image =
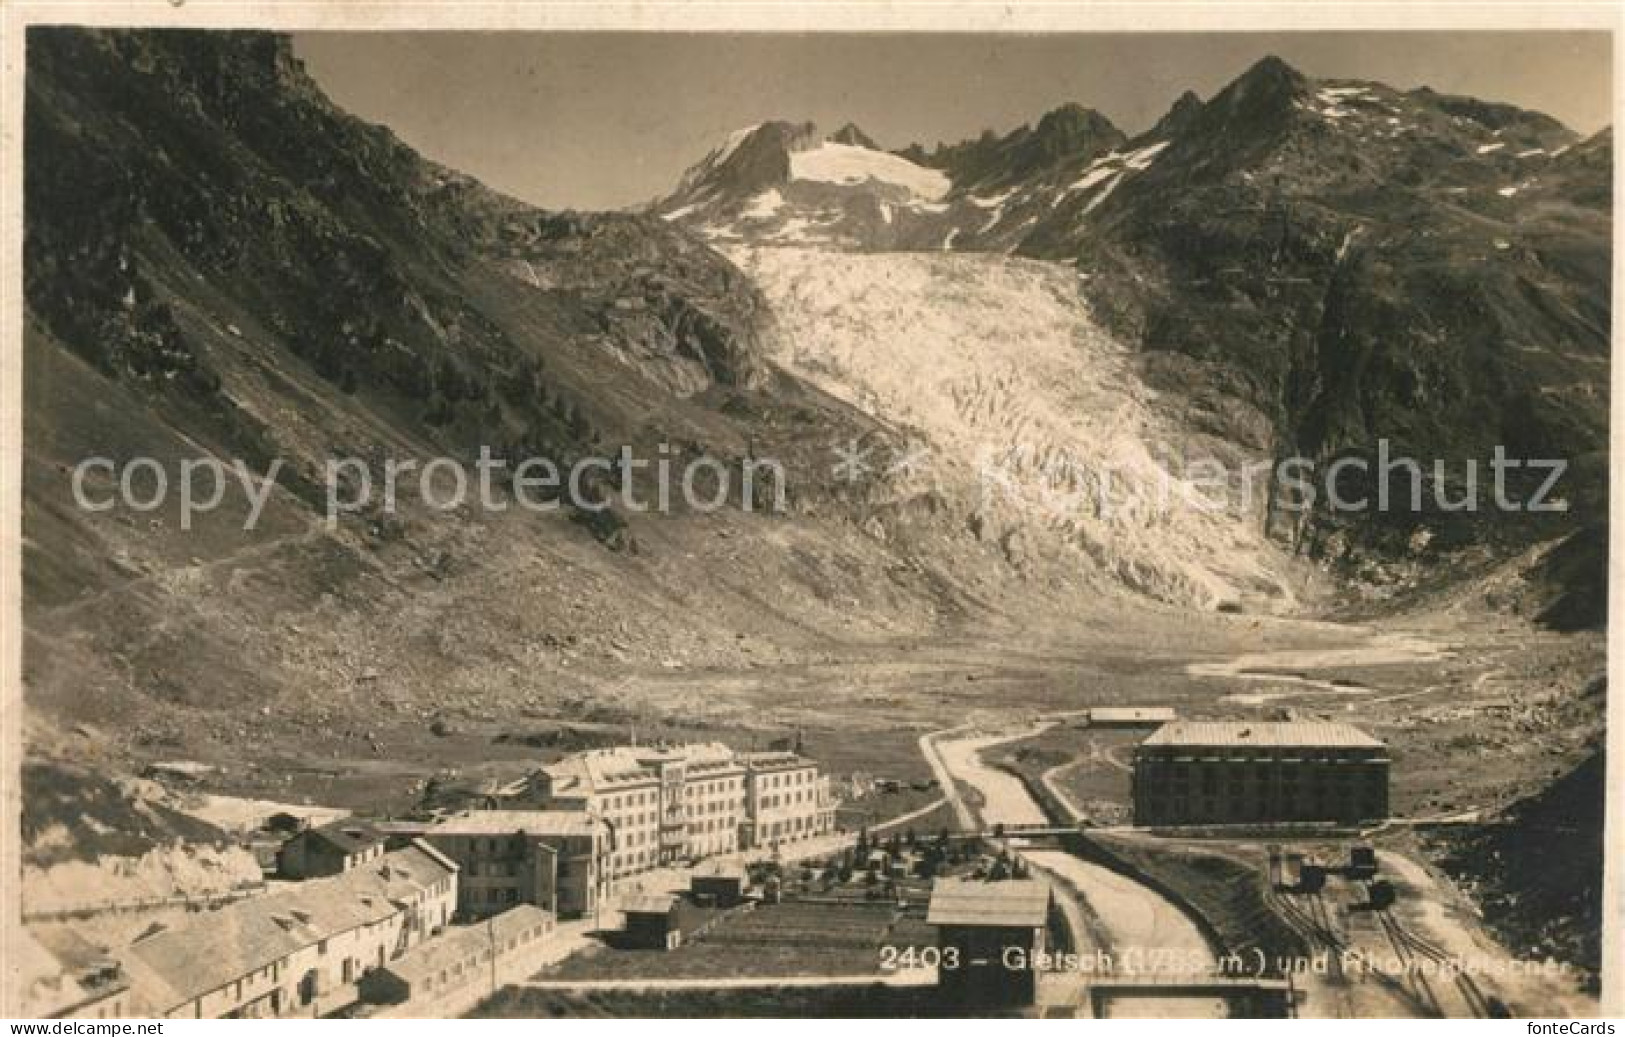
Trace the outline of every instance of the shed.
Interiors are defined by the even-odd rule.
[[[690,882],[690,892],[696,902],[726,908],[736,906],[744,900],[749,883],[748,877],[743,868],[736,865],[719,865],[706,873],[693,875]]]
[[[672,950],[680,946],[682,939],[678,898],[670,894],[656,895],[652,894],[628,897],[621,906],[625,919],[624,939],[627,945],[634,948]]]
[[[1048,926],[1053,900],[1049,887],[1033,879],[1011,879],[995,881],[946,878],[934,882],[926,922],[936,927],[944,961],[955,960],[956,967],[939,969],[938,987],[953,1001],[979,1005],[1032,1004],[1037,989],[1033,959],[1046,948]]]

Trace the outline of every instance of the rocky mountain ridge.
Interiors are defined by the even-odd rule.
[[[1205,102],[1188,92],[1147,132],[1130,139],[1100,114],[1075,103],[1056,108],[1032,126],[927,151],[916,144],[895,152],[913,171],[854,178],[836,188],[805,191],[787,156],[771,183],[709,181],[653,207],[718,243],[856,250],[1003,252],[1072,264],[1080,298],[1137,357],[1142,377],[1214,439],[1263,459],[1303,458],[1323,469],[1346,457],[1374,465],[1381,443],[1424,468],[1422,509],[1351,517],[1320,506],[1302,513],[1272,497],[1258,519],[1269,536],[1332,567],[1378,596],[1400,596],[1471,558],[1470,570],[1523,546],[1601,528],[1606,444],[1612,131],[1583,138],[1546,115],[1499,103],[1355,80],[1312,80],[1276,58],[1267,57]],[[1463,513],[1435,503],[1463,499],[1499,447],[1516,457],[1567,460],[1560,514]],[[884,192],[932,171],[948,177],[947,189],[887,203]],[[1348,500],[1382,489],[1369,477],[1342,486]],[[1529,500],[1537,485],[1528,471],[1514,474],[1518,500]],[[815,128],[804,125],[791,150],[821,147]]]

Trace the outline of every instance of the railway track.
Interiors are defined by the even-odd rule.
[[[1310,901],[1310,906],[1306,908],[1299,902],[1300,895],[1286,895],[1272,889],[1267,892],[1268,899],[1279,915],[1305,942],[1312,951],[1323,949],[1333,952],[1334,970],[1341,969],[1336,960],[1346,946],[1346,942],[1332,924],[1323,899],[1319,894],[1308,894],[1300,896]]]
[[[1322,951],[1327,952],[1329,977],[1334,980],[1334,987],[1347,984],[1342,957],[1346,942],[1330,921],[1322,898],[1318,894],[1310,895],[1319,907],[1306,907],[1298,902],[1298,895],[1284,894],[1266,882],[1265,889],[1266,901],[1281,920],[1299,936],[1311,956]],[[1357,1013],[1345,992],[1333,995],[1339,1018],[1355,1018]]]
[[[1430,981],[1427,970],[1411,967],[1418,956],[1440,966],[1450,957],[1435,945],[1408,931],[1386,911],[1371,912],[1404,967],[1405,980],[1384,970],[1369,970],[1350,976],[1344,967],[1344,953],[1362,954],[1360,946],[1346,937],[1334,921],[1326,898],[1320,894],[1286,894],[1271,890],[1267,898],[1279,917],[1303,939],[1311,952],[1328,951],[1330,977],[1339,982],[1372,981],[1414,1004],[1425,1014],[1437,1017],[1452,1017],[1452,1013],[1437,995]],[[1489,1017],[1489,1002],[1470,978],[1457,972],[1458,977],[1464,984],[1461,996],[1471,1016]],[[1346,1003],[1342,1015],[1354,1015],[1353,1003]]]
[[[1346,975],[1343,957],[1346,952],[1360,954],[1363,950],[1358,941],[1352,941],[1337,923],[1326,897],[1319,893],[1286,893],[1266,883],[1265,898],[1278,917],[1302,939],[1312,953],[1329,952],[1329,975],[1337,980],[1373,980],[1416,1005],[1423,1013],[1442,1018],[1494,1018],[1505,1013],[1498,1000],[1486,994],[1477,981],[1461,968],[1460,959],[1433,941],[1412,931],[1388,908],[1370,911],[1383,941],[1392,950],[1402,970],[1402,976],[1385,969],[1365,970],[1354,976]]]
[[[1434,976],[1449,975],[1452,981],[1451,986],[1457,993],[1470,1018],[1494,1018],[1491,1001],[1471,976],[1461,969],[1459,959],[1441,948],[1435,943],[1410,931],[1388,909],[1374,913],[1389,942],[1404,965],[1408,975],[1414,976],[1418,990],[1425,990],[1434,1007],[1441,1016],[1452,1017],[1429,977],[1430,968]],[[1412,968],[1422,962],[1428,963],[1429,967]]]

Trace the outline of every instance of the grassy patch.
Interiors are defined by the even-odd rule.
[[[536,977],[549,980],[683,979],[725,976],[819,976],[879,974],[880,947],[888,943],[906,944],[935,943],[934,932],[923,924],[923,905],[901,911],[891,902],[831,897],[761,906],[729,915],[701,936],[671,951],[594,947],[571,956]]]
[[[943,1018],[965,1014],[942,1004],[933,988],[891,988],[877,985],[824,988],[781,988],[572,992],[508,987],[469,1012],[471,1018],[893,1018]]]

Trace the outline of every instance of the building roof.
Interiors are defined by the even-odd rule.
[[[438,819],[380,819],[369,822],[386,840],[421,836],[438,824]]]
[[[1162,726],[1141,744],[1147,747],[1205,747],[1318,748],[1384,748],[1381,741],[1348,724],[1318,721],[1261,722],[1176,721]]]
[[[313,827],[295,834],[292,839],[305,839],[326,844],[346,855],[357,854],[383,841],[383,835],[367,823],[349,819]]]
[[[668,914],[677,903],[677,898],[670,894],[643,894],[627,896],[620,904],[620,910],[626,914]]]
[[[426,844],[417,842],[336,876],[292,883],[289,890],[237,902],[207,913],[189,925],[156,933],[131,945],[125,957],[141,993],[158,1011],[166,1011],[257,971],[309,945],[363,925],[385,920],[401,909],[402,904],[457,871],[457,866]]]
[[[1048,887],[1036,880],[1022,879],[996,881],[944,878],[934,882],[927,917],[927,923],[942,926],[1037,927],[1046,925],[1051,897]]]
[[[697,872],[691,875],[691,881],[698,879],[710,880],[715,879],[746,881],[748,877],[747,869],[742,863],[735,861],[725,861],[719,860],[714,862],[702,872]]]
[[[610,792],[652,784],[659,780],[659,768],[662,764],[680,762],[698,773],[714,774],[727,772],[742,766],[737,754],[723,743],[713,742],[664,747],[622,746],[589,750],[569,756],[540,768],[551,780],[553,795],[568,796],[594,792]]]
[[[741,761],[752,770],[775,770],[796,769],[816,766],[815,761],[790,750],[768,750],[740,754]]]
[[[89,1002],[100,1000],[128,987],[128,978],[119,965],[107,952],[66,927],[53,925],[36,931],[23,927],[17,933],[19,958],[16,965],[24,1015],[31,1018],[46,1018],[70,1011]]]
[[[1174,721],[1177,717],[1176,711],[1170,707],[1128,706],[1092,707],[1088,712],[1089,721],[1097,723],[1122,723],[1135,722],[1148,723],[1157,722],[1162,723]]]
[[[513,835],[518,834],[539,835],[590,836],[601,823],[583,810],[470,810],[444,819],[429,827],[428,835]]]
[[[551,926],[553,919],[551,913],[534,905],[519,904],[476,925],[450,927],[438,937],[431,938],[385,966],[388,972],[409,983],[436,976],[443,969],[455,964],[475,961],[495,943],[499,943],[539,924]]]

